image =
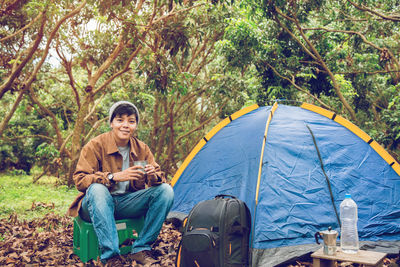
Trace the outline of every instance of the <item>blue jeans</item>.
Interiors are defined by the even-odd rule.
[[[171,186],[164,183],[160,185],[137,191],[115,196],[111,195],[107,187],[101,184],[94,183],[87,189],[85,197],[83,199],[80,215],[82,219],[92,222],[94,229],[99,241],[99,245],[101,253],[100,259],[104,261],[116,255],[120,255],[118,237],[115,220],[145,216],[143,228],[132,247],[132,253],[136,253],[145,250],[150,250],[152,244],[157,238],[167,215],[173,203],[174,197],[174,193]]]

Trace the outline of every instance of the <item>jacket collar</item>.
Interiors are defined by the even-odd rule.
[[[104,142],[105,140],[105,145],[107,153],[108,154],[113,154],[119,152],[118,147],[113,136],[112,131],[110,131],[106,134]],[[130,147],[130,153],[133,154],[134,157],[137,158],[137,154],[136,154],[138,143],[137,145],[136,138],[135,138],[131,136],[129,141]]]

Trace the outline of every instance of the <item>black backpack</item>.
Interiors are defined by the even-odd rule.
[[[251,217],[249,209],[244,202],[232,196],[226,195],[217,195],[215,199],[203,201],[194,206],[185,221],[182,237],[178,250],[176,261],[176,267],[236,267],[249,265],[249,239],[251,224]]]

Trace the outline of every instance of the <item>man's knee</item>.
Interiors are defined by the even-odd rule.
[[[159,191],[159,196],[164,199],[162,200],[168,201],[172,201],[174,198],[174,193],[173,189],[169,184],[165,183],[164,183],[157,186],[157,190]]]
[[[94,183],[90,185],[86,193],[88,197],[92,200],[99,201],[104,200],[108,200],[106,199],[111,198],[111,195],[108,189],[105,185],[97,183]]]

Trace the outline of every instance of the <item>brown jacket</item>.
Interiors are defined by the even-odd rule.
[[[122,157],[115,142],[111,131],[93,138],[82,149],[73,177],[76,187],[80,192],[69,208],[67,214],[74,217],[78,216],[79,209],[80,209],[82,200],[88,187],[93,183],[100,183],[105,185],[111,190],[113,186],[109,181],[107,177],[108,174],[118,172],[122,170]],[[144,189],[146,182],[148,186],[158,185],[165,182],[166,182],[164,173],[160,170],[160,166],[155,162],[154,157],[148,146],[137,138],[131,137],[130,140],[130,153],[129,157],[130,161],[141,160],[146,160],[150,164],[154,166],[156,171],[156,175],[152,175],[145,181],[134,180],[130,182],[128,190],[133,192],[139,190]]]

